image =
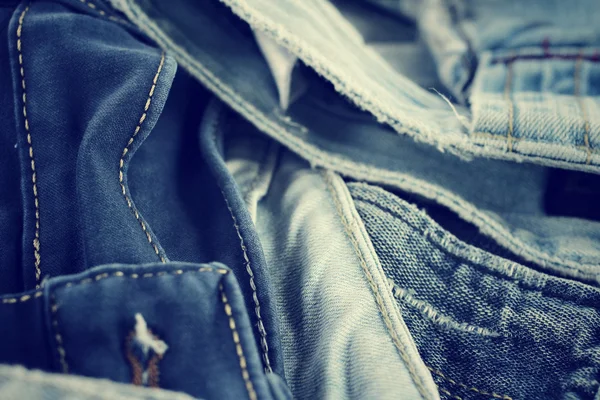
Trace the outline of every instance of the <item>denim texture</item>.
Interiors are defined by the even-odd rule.
[[[404,80],[372,50],[361,44],[356,31],[331,5],[320,4],[314,8],[308,3],[278,2],[270,8],[259,2],[249,2],[235,10],[256,29],[263,29],[310,67],[306,77],[310,87],[306,95],[292,103],[286,114],[280,110],[277,90],[270,71],[248,27],[225,7],[216,3],[189,4],[182,1],[177,7],[166,8],[155,2],[113,1],[114,6],[120,9],[146,33],[161,45],[169,49],[180,65],[261,131],[269,135],[316,166],[327,168],[356,179],[391,186],[429,198],[451,209],[512,252],[554,273],[594,282],[598,280],[598,267],[597,224],[577,219],[554,222],[548,220],[536,199],[542,192],[548,169],[540,166],[480,158],[436,142],[439,150],[422,143],[415,143],[410,136],[397,135],[383,123],[388,121],[372,107],[366,96],[373,91],[396,87],[393,95],[397,98],[406,91],[411,95],[422,94],[424,103],[441,101],[438,109],[432,104],[422,116],[414,112],[414,102],[409,105],[411,113],[401,119],[405,125],[415,118],[421,123],[438,123],[448,128],[454,125],[440,116],[439,112],[449,112],[448,121],[457,118],[443,100],[409,82],[410,88],[403,89]],[[309,15],[330,16],[327,25],[338,45],[318,53],[328,55],[316,66],[302,51],[316,51],[313,46],[332,46],[319,39],[324,36],[307,29],[320,19],[307,20]],[[554,163],[543,157],[527,157],[504,151],[496,154],[487,147],[478,148],[477,155],[588,170],[594,165],[565,162]],[[353,68],[340,78],[329,76],[323,68],[333,63],[332,55],[345,51],[343,57],[353,57],[346,62],[334,60],[336,68]],[[534,223],[513,216],[525,201],[540,218]],[[362,96],[351,96],[344,86],[359,83]],[[561,231],[551,226],[564,223],[575,236],[561,237]],[[435,141],[451,140],[452,134],[442,131],[432,135]],[[265,18],[277,12],[280,24],[272,28]],[[373,84],[372,79],[394,80],[395,84]],[[506,188],[496,185],[490,174],[498,177]],[[473,185],[464,185],[464,175],[472,177]],[[585,234],[577,235],[580,224],[585,224]],[[419,141],[431,144],[428,138],[419,137]],[[213,32],[221,32],[216,44]],[[551,236],[547,238],[548,224],[552,227]],[[341,97],[340,93],[349,97],[353,104]],[[301,7],[292,12],[284,7]],[[293,33],[302,26],[302,34]],[[381,67],[387,70],[375,74]]]
[[[416,1],[230,0],[37,0],[2,2],[0,12],[0,398],[234,398],[265,399],[309,398],[502,399],[600,399],[600,224],[596,204],[600,199],[594,174],[600,173],[598,98],[598,7],[594,2],[437,0]]]
[[[79,399],[90,400],[124,400],[128,399],[143,400],[190,400],[194,398],[184,394],[168,391],[137,387],[105,380],[46,373],[36,370],[27,370],[21,367],[0,366],[0,397],[8,400],[19,399],[62,400],[75,400]]]
[[[178,270],[172,259],[196,263],[218,261],[228,266],[241,286],[230,295],[232,312],[240,314],[240,344],[250,352],[245,362],[250,370],[243,379],[240,363],[210,365],[222,379],[195,380],[192,365],[183,354],[191,355],[191,348],[182,345],[180,357],[171,356],[171,370],[162,368],[161,382],[171,389],[202,397],[249,395],[246,381],[258,379],[254,391],[262,396],[288,397],[286,386],[274,373],[282,373],[275,311],[270,303],[269,282],[261,271],[265,262],[247,210],[222,160],[211,128],[213,120],[206,108],[211,95],[183,71],[178,72],[175,60],[154,44],[104,2],[58,1],[37,1],[2,9],[2,83],[2,153],[2,183],[0,236],[7,250],[1,256],[2,329],[3,345],[0,362],[21,364],[29,368],[68,372],[130,383],[136,372],[126,360],[123,345],[125,325],[136,325],[135,310],[122,307],[120,301],[132,306],[148,299],[146,293],[127,286],[106,287],[96,305],[80,300],[95,297],[91,288],[85,285],[61,304],[42,299],[57,280],[89,279],[78,275],[115,263],[131,265],[141,278],[146,263],[163,262],[165,275]],[[59,322],[64,335],[65,356],[54,339],[53,320],[44,314],[54,307],[65,318]],[[105,337],[111,352],[98,345],[96,357],[76,359],[75,355]],[[166,308],[157,311],[156,320],[178,316],[175,298],[170,304],[165,293]],[[224,332],[207,337],[204,346],[222,350]],[[82,316],[95,313],[102,329],[81,322]],[[171,333],[193,339],[188,330],[175,330]],[[223,311],[214,304],[210,312]],[[101,272],[88,278],[95,279],[105,273]],[[213,293],[213,300],[219,300],[218,291]],[[130,296],[119,300],[122,291]],[[240,351],[234,346],[232,356]]]
[[[597,379],[600,368],[600,343],[597,336],[600,326],[600,289],[591,286],[541,273],[460,242],[421,211],[385,190],[362,183],[350,183],[348,187],[372,240],[384,271],[389,278],[390,290],[396,298],[402,314],[425,362],[430,370],[443,395],[469,398],[477,394],[502,399],[546,398],[551,399],[592,399],[600,390]]]

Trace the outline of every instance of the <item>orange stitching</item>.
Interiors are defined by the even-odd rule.
[[[462,383],[457,382],[452,379],[447,377],[440,371],[427,366],[428,369],[433,373],[452,384],[460,387],[467,390],[475,392],[482,395],[490,396],[494,398],[505,400],[512,400],[511,396],[498,394],[493,392],[486,392],[481,390],[474,387],[470,387]],[[440,391],[442,390],[440,387]]]
[[[508,121],[507,142],[508,152],[512,152],[513,146],[512,142],[513,138],[514,110],[514,105],[511,96],[512,85],[513,65],[511,61],[507,65],[506,81],[505,82],[504,95],[505,99],[508,103],[509,111]]]
[[[27,135],[27,141],[29,145],[29,155],[31,167],[35,210],[35,237],[33,241],[34,253],[35,263],[34,261],[35,268],[36,288],[40,287],[41,270],[40,265],[41,261],[40,252],[40,215],[37,182],[37,177],[31,133],[29,127],[29,123],[27,115],[26,87],[23,60],[21,34],[22,36],[23,22],[26,14],[31,6],[28,5],[21,14],[18,21],[17,33],[17,42],[18,58],[20,69],[22,92],[22,98],[23,106],[22,111],[24,118],[24,125]]]
[[[580,94],[581,75],[581,71],[583,58],[583,50],[581,50],[578,56],[575,64],[574,73],[574,94],[581,110],[584,123],[584,140],[586,151],[587,151],[586,164],[590,164],[591,158],[591,151],[589,139],[590,125],[584,101]]]
[[[63,340],[61,335],[59,331],[57,315],[58,306],[54,294],[51,297],[52,306],[51,304],[52,320],[52,324],[54,328],[55,332],[55,338],[57,345],[57,350],[59,354],[59,360],[62,367],[63,373],[68,374],[70,369],[66,360],[66,353],[63,346]]]
[[[144,107],[144,111],[140,118],[138,123],[131,137],[127,143],[122,153],[119,163],[119,180],[123,195],[124,196],[128,206],[131,209],[145,234],[149,243],[151,244],[156,254],[164,264],[166,260],[159,250],[158,246],[156,245],[147,229],[145,222],[141,218],[137,210],[134,206],[128,194],[124,181],[124,172],[123,172],[125,161],[124,162],[125,157],[129,151],[130,147],[133,143],[135,138],[139,132],[143,123],[146,119],[148,110],[151,104],[156,85],[164,64],[165,54],[163,51],[156,74],[154,76],[152,85],[150,89],[149,94]]]
[[[261,337],[260,341],[263,354],[263,358],[265,362],[265,369],[268,373],[272,371],[268,354],[268,344],[266,340],[266,331],[261,317],[260,304],[257,295],[257,288],[254,279],[254,275],[253,273],[245,244],[235,217],[227,199],[224,193],[222,192],[226,205],[230,213],[236,231],[239,239],[245,262],[246,270],[249,276],[249,280],[253,295],[253,301],[255,305],[255,311],[258,321],[258,329]]]
[[[219,288],[221,295],[221,299],[224,305],[225,312],[229,319],[229,326],[232,332],[233,340],[235,344],[237,354],[239,358],[239,363],[242,370],[242,374],[249,397],[252,400],[256,400],[257,396],[250,378],[249,373],[247,368],[247,364],[237,330],[231,307],[228,302],[228,300],[222,285],[220,283]]]
[[[375,297],[376,303],[383,318],[384,322],[393,342],[410,373],[421,394],[425,397],[427,392],[424,387],[414,368],[413,363],[406,354],[399,339],[388,314],[379,291],[367,266],[366,262],[360,249],[357,241],[351,231],[350,224],[356,221],[349,222],[346,218],[342,211],[342,206],[337,197],[330,178],[326,172],[323,172],[322,175],[335,205],[338,214],[344,226],[346,234],[349,238],[353,246],[355,252],[359,259],[360,264],[367,279],[370,287]]]
[[[138,386],[143,386],[143,368],[139,360],[136,358],[131,349],[131,345],[135,334],[135,329],[127,336],[126,343],[126,357],[130,364],[133,372],[132,377],[132,384]],[[160,374],[158,366],[158,362],[163,358],[163,355],[155,353],[149,361],[148,364],[148,387],[159,388],[159,378]],[[151,330],[147,330],[155,339],[159,339],[157,336],[153,335]]]

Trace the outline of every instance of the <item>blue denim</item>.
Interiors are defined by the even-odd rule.
[[[350,183],[348,187],[368,231],[402,313],[421,355],[431,372],[442,393],[452,396],[465,397],[474,393],[499,398],[544,398],[548,399],[577,398],[593,398],[600,390],[596,379],[600,366],[600,343],[597,333],[600,328],[600,289],[585,284],[544,274],[485,252],[459,241],[433,221],[423,212],[383,189],[361,183]]]
[[[598,288],[600,281],[600,225],[597,212],[600,126],[598,115],[597,5],[590,0],[570,4],[553,2],[416,1],[388,2],[226,0],[194,2],[183,0],[35,0],[31,2],[3,2],[0,11],[0,149],[0,363],[27,367],[0,367],[0,396],[87,396],[107,378],[115,397],[143,397],[145,393],[116,383],[153,387],[151,396],[209,398],[308,398],[505,399],[553,398],[598,399]]]
[[[206,108],[210,95],[184,71],[178,72],[175,60],[160,49],[106,4],[76,1],[54,2],[41,1],[2,9],[2,86],[2,165],[1,228],[0,235],[6,248],[0,261],[3,277],[0,285],[3,341],[0,361],[46,370],[66,372],[182,391],[198,397],[287,397],[285,386],[275,374],[283,371],[279,352],[277,316],[271,304],[261,247],[233,180],[224,166],[212,133],[213,116]],[[184,260],[188,269],[203,269],[201,263],[217,261],[227,266],[227,283],[197,281],[188,283],[189,290],[166,278],[186,269],[169,260]],[[149,330],[169,346],[165,353],[150,350],[143,342],[131,350],[124,342],[136,325],[138,312]],[[156,277],[156,286],[137,287],[136,279]],[[135,366],[128,358],[129,349],[144,367],[141,379]],[[201,320],[186,320],[185,311],[193,302],[191,317]],[[134,280],[120,279],[128,267]],[[230,304],[223,310],[221,294],[225,294]],[[209,375],[196,368],[210,368]],[[155,268],[144,265],[161,261]],[[92,280],[96,285],[77,285]],[[217,330],[203,333],[209,327]]]

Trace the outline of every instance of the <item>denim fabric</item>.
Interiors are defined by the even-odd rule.
[[[94,377],[108,378],[115,381],[182,391],[197,397],[213,398],[226,397],[271,398],[270,388],[262,366],[261,354],[254,341],[253,329],[245,309],[244,298],[231,271],[221,264],[158,263],[145,265],[125,265],[119,264],[97,267],[80,274],[48,279],[42,289],[17,296],[1,296],[0,301],[2,347],[0,353],[6,363],[19,363],[41,369]]]
[[[81,377],[75,377],[58,374],[50,374],[35,370],[27,370],[21,367],[0,366],[0,398],[7,400],[29,399],[52,400],[125,400],[129,399],[140,400],[192,400],[190,396],[184,394],[169,391],[135,387],[106,380],[92,379]]]
[[[80,301],[96,295],[88,285],[56,307],[67,314],[59,324],[69,338],[64,340],[67,357],[59,349],[47,310],[55,307],[42,294],[57,282],[89,279],[78,275],[115,263],[132,265],[134,276],[146,273],[142,263],[163,262],[165,274],[179,270],[170,260],[198,263],[217,261],[227,265],[239,281],[241,294],[231,293],[232,311],[241,314],[240,342],[250,353],[247,360],[251,380],[257,379],[255,392],[287,396],[285,385],[274,373],[283,373],[275,310],[271,304],[261,248],[248,212],[214,142],[211,114],[205,108],[211,95],[183,71],[177,72],[176,62],[103,2],[39,1],[2,8],[1,18],[3,42],[0,61],[2,85],[2,164],[0,179],[4,189],[0,198],[0,237],[4,242],[1,254],[2,348],[0,362],[22,364],[29,368],[68,372],[131,382],[136,373],[125,357],[122,333],[136,325],[135,310],[124,307],[147,302],[148,295],[125,285],[107,289],[101,295],[116,303],[94,303]],[[195,396],[248,393],[239,363],[211,365],[219,379],[195,380],[192,363],[204,356],[193,356],[190,348],[172,357],[171,372],[162,371],[162,383]],[[165,308],[153,310],[156,319],[146,324],[173,317],[173,341],[180,335],[192,339],[188,330],[177,330],[177,302],[164,294]],[[225,352],[222,333],[206,338],[204,346]],[[98,357],[76,359],[75,354],[97,342]],[[81,315],[95,314],[97,318],[81,325]],[[203,318],[222,311],[214,303]],[[101,344],[104,340],[112,346],[105,358]],[[177,286],[167,283],[174,295]],[[240,351],[234,346],[234,357]]]
[[[574,4],[427,0],[348,2],[340,1],[37,0],[2,2],[0,10],[0,255],[0,362],[45,371],[31,372],[0,367],[0,394],[70,396],[79,384],[83,398],[97,382],[47,378],[45,372],[59,372],[155,388],[157,398],[171,390],[203,398],[359,398],[458,399],[599,398],[599,343],[600,223],[596,206],[600,196],[591,174],[600,173],[597,56],[598,28],[593,23],[600,9],[590,0],[579,0]],[[431,218],[391,192],[444,209]],[[117,398],[129,389],[106,386]]]
[[[325,177],[285,149],[280,155],[269,190],[258,203],[257,228],[263,243],[270,275],[276,289],[274,294],[281,317],[282,347],[286,377],[296,399],[322,398],[334,399],[357,398],[373,398],[434,399],[438,397],[429,373],[422,363],[402,318],[397,311],[380,266],[369,248],[366,232],[358,226],[358,217],[352,214],[352,200],[343,194],[345,186],[339,177]],[[254,160],[248,156],[247,164]]]
[[[499,140],[491,140],[472,134],[476,121],[471,116],[475,109],[450,105],[436,93],[421,88],[405,77],[396,73],[377,53],[370,49],[357,37],[355,29],[332,4],[315,0],[301,2],[253,0],[249,1],[225,0],[226,4],[255,30],[264,32],[333,84],[339,92],[397,132],[465,157],[482,156],[543,164],[590,171],[598,171],[598,154],[577,147],[575,140],[555,143],[549,147],[542,143],[522,143],[509,150],[505,144],[498,146]],[[168,7],[157,1],[112,0],[112,4],[127,15],[142,30],[164,47],[170,50],[182,66],[188,70],[227,103],[267,133],[304,153],[309,152],[318,153],[319,147],[304,149],[302,145],[313,144],[299,126],[281,121],[276,90],[270,71],[257,47],[252,34],[224,6],[211,2],[196,4],[179,1]],[[592,127],[590,131],[590,147],[594,148],[596,129]],[[486,123],[494,123],[493,115],[485,116]],[[544,115],[552,117],[553,110],[545,108]],[[497,78],[491,78],[489,85],[496,83]],[[489,93],[490,102],[496,94]],[[499,30],[501,38],[507,32]],[[584,1],[579,8],[586,9]],[[218,37],[217,41],[207,39]]]
[[[573,162],[590,164],[597,151],[600,128],[598,93],[600,74],[598,51],[600,30],[594,22],[600,17],[600,10],[594,1],[581,0],[573,2],[535,1],[524,3],[518,1],[498,2],[464,1],[447,4],[441,0],[422,2],[419,20],[422,31],[436,57],[441,78],[456,94],[469,100],[473,116],[470,136],[477,142],[504,149],[509,153],[530,154],[542,157],[567,157]]]
[[[600,309],[600,289],[591,286],[541,273],[493,255],[459,241],[421,211],[388,192],[363,183],[350,183],[348,187],[369,234],[405,321],[444,398],[470,398],[476,395],[505,399],[591,399],[600,391],[597,378],[600,371]]]
[[[306,159],[313,165],[328,168],[353,178],[391,186],[429,198],[451,209],[515,254],[554,273],[597,282],[599,269],[598,224],[583,219],[550,219],[542,207],[549,169],[538,165],[519,164],[477,157],[468,162],[454,156],[473,157],[455,147],[436,142],[445,153],[401,135],[374,120],[387,121],[372,105],[384,102],[390,107],[398,101],[411,110],[410,115],[403,115],[402,124],[410,124],[415,117],[421,124],[438,123],[449,129],[453,124],[439,114],[449,112],[448,120],[457,120],[449,107],[437,94],[425,93],[397,73],[357,38],[357,31],[330,5],[282,2],[270,7],[247,4],[235,9],[257,29],[264,29],[310,67],[302,71],[309,86],[304,95],[291,104],[287,112],[280,111],[277,91],[271,72],[254,40],[252,32],[225,7],[216,3],[189,4],[183,1],[176,7],[166,7],[154,2],[114,1],[114,5],[119,8],[146,33],[169,50],[184,68],[259,129]],[[527,157],[503,151],[499,153],[485,146],[476,151],[481,156],[497,157],[590,170],[595,162],[589,165],[566,162],[551,163],[543,157]],[[326,35],[308,30],[325,15],[329,16]],[[378,96],[379,102],[370,102],[368,94],[393,89],[394,100],[387,101],[384,95]],[[346,71],[342,76],[328,75],[323,67],[333,65]],[[279,13],[277,28],[262,24],[271,13]],[[452,133],[440,132],[430,137],[436,141],[452,140]],[[419,103],[433,102],[421,116],[414,108]],[[318,64],[308,57],[317,55],[315,46],[334,46],[319,52]],[[360,96],[353,96],[346,90],[356,83],[361,89]],[[337,40],[337,45],[321,40],[323,36]],[[301,7],[291,13],[279,7]],[[342,98],[339,93],[348,95],[355,105]],[[419,100],[402,98],[406,96],[424,96]],[[464,185],[464,176],[470,176],[470,184]],[[461,141],[466,147],[470,139],[466,136]],[[313,69],[332,83],[314,74]],[[302,35],[293,33],[301,26]],[[214,32],[221,32],[216,43]],[[373,82],[385,78],[386,84]],[[430,138],[417,137],[428,143]]]

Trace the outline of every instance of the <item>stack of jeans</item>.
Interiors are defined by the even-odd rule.
[[[381,0],[7,0],[0,4],[0,399],[442,399],[447,400],[600,399],[600,5],[597,1]]]

